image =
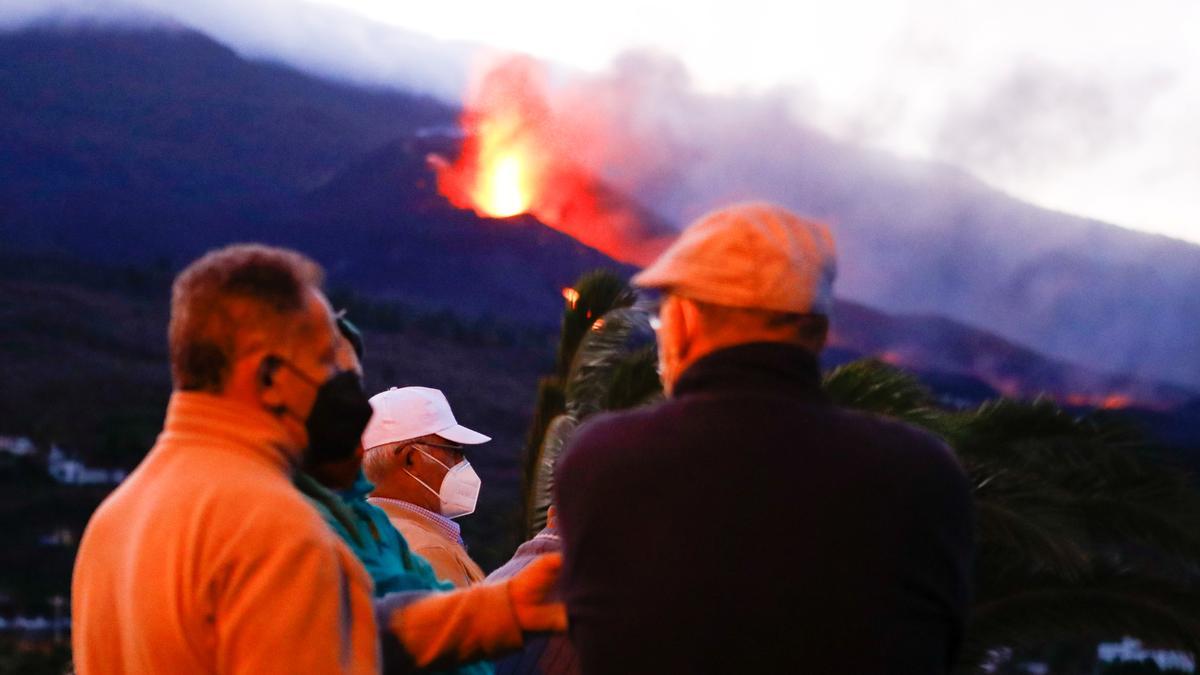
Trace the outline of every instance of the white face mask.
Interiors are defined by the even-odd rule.
[[[475,511],[477,501],[481,486],[481,480],[469,463],[464,459],[452,467],[448,467],[438,459],[418,448],[420,452],[447,469],[439,491],[434,490],[406,469],[404,471],[429,491],[438,496],[441,514],[452,519],[471,514]]]

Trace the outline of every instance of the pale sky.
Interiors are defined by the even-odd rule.
[[[391,0],[319,0],[371,19],[446,39],[471,41],[523,52],[582,70],[599,71],[624,50],[649,47],[681,58],[699,87],[718,92],[789,90],[797,116],[830,133],[907,157],[938,160],[958,165],[996,187],[1044,206],[1200,243],[1200,2],[1193,0],[915,0],[910,2],[723,0],[719,1],[613,0],[585,4],[545,0],[395,2]]]

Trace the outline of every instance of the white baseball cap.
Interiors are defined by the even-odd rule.
[[[435,434],[453,442],[468,445],[482,444],[492,440],[487,436],[459,425],[444,394],[439,390],[425,387],[412,386],[400,388],[393,387],[370,398],[374,413],[362,436],[363,448],[369,449],[385,444],[404,441],[431,434]]]

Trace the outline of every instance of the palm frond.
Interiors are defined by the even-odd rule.
[[[640,348],[620,359],[614,367],[608,392],[603,404],[604,410],[618,410],[635,407],[660,398],[662,394],[662,385],[658,370],[656,345],[651,344]]]
[[[566,388],[566,411],[581,421],[604,408],[612,387],[614,376],[629,353],[628,346],[630,336],[638,329],[649,332],[648,316],[642,309],[632,307],[613,310],[604,315],[603,322],[595,325],[581,342],[570,368]]]
[[[984,471],[972,466],[979,535],[979,585],[984,595],[995,582],[993,576],[1017,570],[1052,571],[1061,578],[1071,580],[1095,560],[1119,561],[1124,566],[1181,574],[1195,573],[1200,565],[1200,521],[1168,503],[1159,500],[1154,483],[1146,484],[1146,497],[1114,485],[1111,489],[1065,484],[1044,473],[1016,466],[997,464]]]
[[[544,376],[538,379],[538,387],[530,427],[526,436],[525,446],[526,450],[524,468],[527,476],[532,474],[532,466],[542,442],[546,429],[554,418],[565,412],[565,393],[562,381],[554,376]]]
[[[914,377],[895,367],[874,359],[862,359],[836,368],[824,377],[822,385],[827,396],[837,405],[893,417],[938,432],[941,428],[940,419],[942,415],[935,405],[930,391]]]
[[[569,300],[564,310],[557,359],[559,376],[565,380],[575,357],[576,351],[596,321],[612,310],[631,307],[638,297],[621,276],[611,270],[599,269],[583,275],[571,289],[575,294],[573,302]]]
[[[986,587],[991,579],[1016,573],[1025,574],[1047,574],[1070,581],[1082,578],[1089,569],[1090,559],[1087,547],[1082,543],[1077,524],[1070,514],[1052,504],[1038,504],[1020,503],[1013,500],[993,500],[981,499],[976,503],[978,563],[977,582]]]
[[[527,536],[531,537],[546,526],[548,508],[553,502],[554,472],[561,453],[579,424],[571,415],[563,414],[556,417],[548,427],[534,467],[534,471],[530,494],[527,521]]]
[[[534,411],[526,437],[522,455],[522,493],[525,497],[522,504],[522,522],[528,522],[531,505],[529,497],[532,491],[536,463],[547,427],[554,418],[565,412],[565,394],[561,380],[555,376],[546,376],[539,379],[537,395]]]
[[[977,444],[994,445],[1005,445],[1028,439],[1067,438],[1098,441],[1113,447],[1126,447],[1140,440],[1144,445],[1144,438],[1131,428],[1107,418],[1084,415],[1079,416],[1071,414],[1049,398],[1040,397],[1031,401],[1002,398],[986,402],[974,411],[960,415],[962,420],[960,445],[966,450]]]
[[[1195,522],[1180,521],[1174,514],[1118,498],[1092,498],[1079,502],[1080,520],[1086,525],[1091,546],[1112,556],[1118,556],[1127,564],[1138,563],[1167,571],[1172,569],[1195,570],[1200,566],[1200,533]]]

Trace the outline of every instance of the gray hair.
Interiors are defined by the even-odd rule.
[[[411,444],[414,440],[405,440],[405,441],[386,443],[365,450],[362,465],[363,471],[368,481],[378,484],[384,480],[399,468],[400,461],[400,453],[396,451],[402,447]]]

